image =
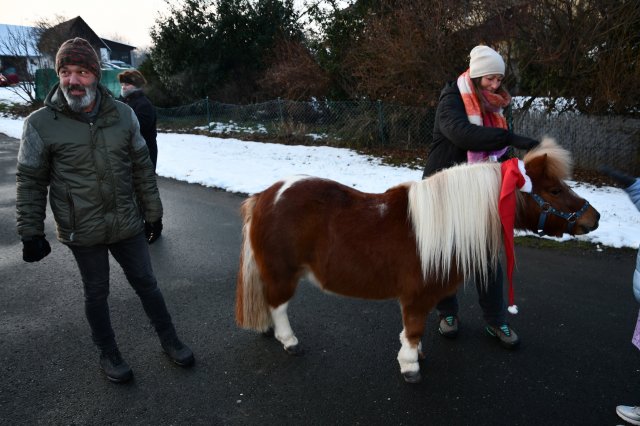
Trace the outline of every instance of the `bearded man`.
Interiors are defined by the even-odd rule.
[[[38,262],[52,252],[44,231],[47,194],[56,224],[58,240],[69,247],[78,265],[84,288],[84,306],[92,338],[100,353],[99,363],[107,378],[114,382],[126,382],[132,378],[132,371],[120,353],[111,324],[108,301],[109,287],[109,253],[118,262],[141,301],[144,309],[159,337],[162,349],[172,361],[181,366],[191,366],[195,360],[192,351],[180,341],[153,272],[144,228],[145,224],[160,224],[163,211],[153,167],[146,144],[140,133],[138,120],[130,107],[113,99],[109,91],[100,84],[101,69],[97,54],[90,44],[82,38],[74,38],[63,43],[56,54],[56,71],[60,80],[47,96],[44,107],[34,112],[25,121],[17,162],[17,229],[23,243],[23,261]]]

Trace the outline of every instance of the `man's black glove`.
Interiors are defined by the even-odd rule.
[[[152,223],[148,222],[145,222],[145,233],[148,243],[151,244],[157,240],[161,235],[163,228],[162,220],[160,218],[158,221]]]
[[[23,245],[23,260],[27,262],[36,262],[41,260],[45,257],[51,252],[51,248],[49,243],[44,236],[33,236],[31,237],[26,237],[22,239]]]
[[[528,151],[534,148],[540,144],[540,141],[525,136],[521,136],[516,134],[510,133],[510,145],[516,148]]]
[[[624,173],[618,170],[612,168],[608,166],[601,166],[599,169],[600,172],[612,178],[616,181],[624,187],[622,188],[627,188],[635,182],[635,178]]]

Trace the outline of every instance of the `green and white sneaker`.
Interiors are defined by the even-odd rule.
[[[485,328],[486,333],[490,336],[497,338],[504,347],[508,349],[514,349],[519,346],[520,340],[514,330],[510,328],[507,324],[504,324],[499,327],[488,325]]]
[[[448,338],[453,338],[457,336],[458,330],[458,320],[456,316],[446,316],[441,318],[438,330],[441,335]]]

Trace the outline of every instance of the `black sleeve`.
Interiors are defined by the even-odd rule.
[[[135,113],[140,125],[140,132],[147,143],[155,143],[156,133],[156,116],[155,109],[152,104],[147,99],[137,101],[134,107]]]

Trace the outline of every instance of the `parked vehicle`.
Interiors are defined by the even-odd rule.
[[[20,81],[17,74],[7,74],[7,75],[0,73],[0,87],[4,87],[14,85],[18,83]]]
[[[103,62],[103,69],[129,69],[133,68],[131,65],[119,60],[113,60],[109,61]]]

